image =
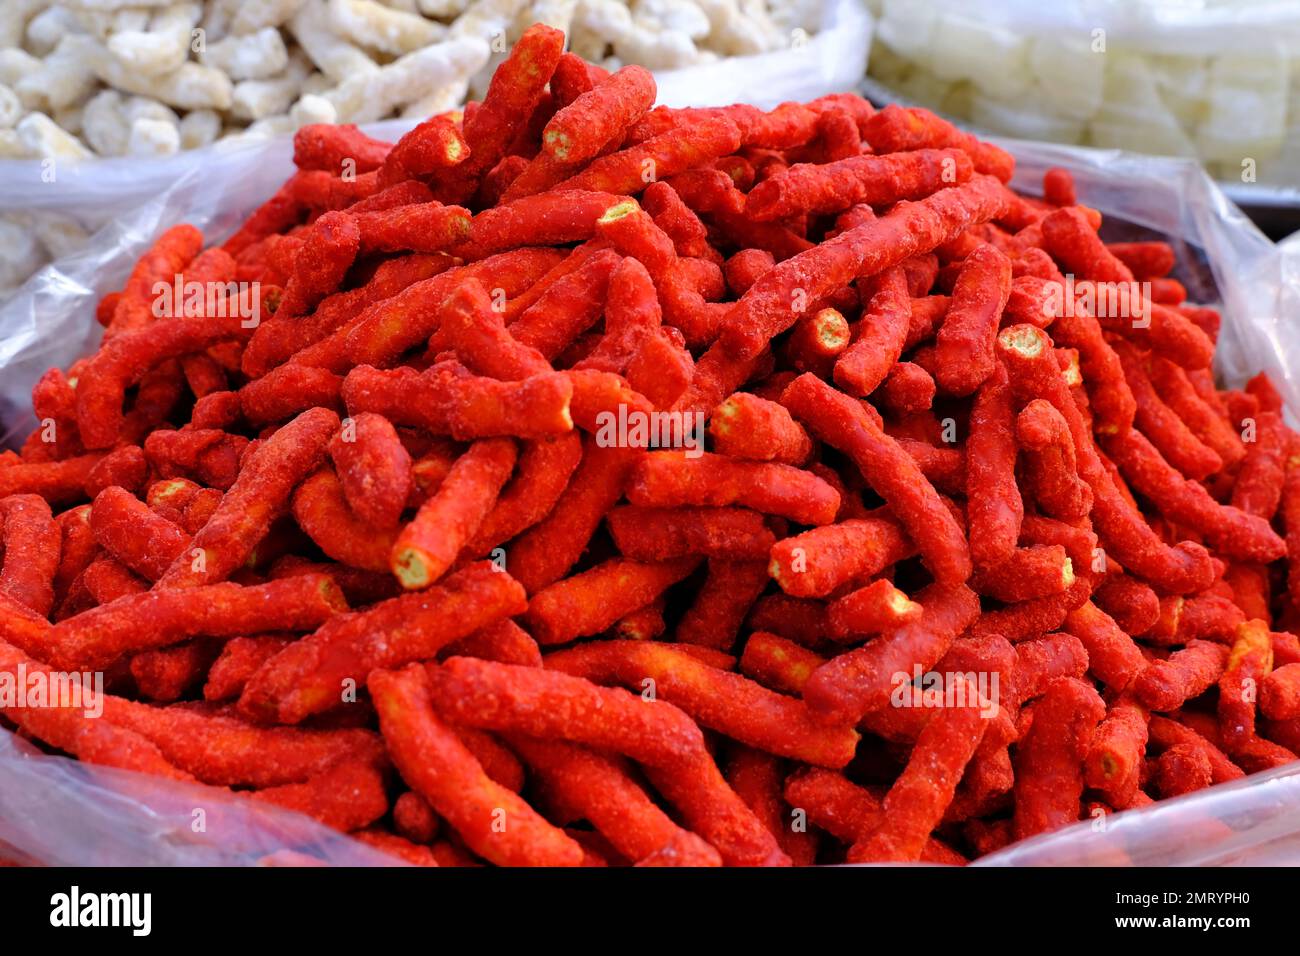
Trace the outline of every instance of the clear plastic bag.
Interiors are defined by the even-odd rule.
[[[996,134],[1165,155],[1198,156],[1223,182],[1290,189],[1293,202],[1300,199],[1300,5],[1276,0],[1188,3],[1177,0],[1055,0],[994,0],[975,5],[961,0],[872,0],[878,18],[869,71],[872,79],[893,95]]]
[[[1294,410],[1300,407],[1300,238],[1276,247],[1239,213],[1195,162],[1002,140],[1018,159],[1017,187],[1037,193],[1044,169],[1059,165],[1073,170],[1081,199],[1114,219],[1164,236],[1179,246],[1184,262],[1200,264],[1196,275],[1181,274],[1191,287],[1216,292],[1225,309],[1218,359],[1219,371],[1230,385],[1267,369]],[[253,862],[285,843],[285,814],[218,791],[186,788],[122,771],[85,767],[63,758],[24,753],[9,734],[0,733],[0,840],[14,852],[43,862]],[[180,220],[193,223],[218,242],[291,171],[287,142],[228,149],[206,162],[193,162],[140,208],[121,216],[79,253],[42,270],[0,313],[0,424],[17,433],[31,426],[26,392],[50,364],[65,366],[92,347],[99,331],[92,317],[96,297],[122,283],[132,263],[164,228]],[[1122,847],[1129,861],[1177,864],[1268,862],[1297,861],[1300,841],[1300,765],[1115,817],[1100,834],[1087,823],[1017,845],[987,859],[987,864],[1111,863]],[[329,860],[349,862],[367,849],[308,830],[294,830],[288,846],[325,846]],[[224,822],[204,835],[191,833],[189,815],[197,804]],[[1227,826],[1208,836],[1207,820]]]

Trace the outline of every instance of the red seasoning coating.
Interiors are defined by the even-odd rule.
[[[397,859],[421,865],[749,866],[883,861],[957,865],[1096,813],[1117,813],[1296,761],[1300,744],[1300,441],[1267,374],[1221,391],[1210,368],[1224,314],[1187,300],[1196,290],[1166,242],[1106,243],[1100,211],[1081,205],[1071,169],[1047,169],[1040,200],[1012,192],[1013,157],[921,108],[875,108],[852,93],[775,107],[654,108],[655,80],[641,65],[606,71],[565,52],[561,32],[538,23],[505,50],[481,101],[424,120],[391,145],[348,126],[306,126],[294,138],[295,173],[219,246],[172,222],[93,313],[106,332],[95,353],[41,376],[32,393],[36,429],[0,454],[0,684],[61,671],[104,674],[103,716],[0,696],[5,722],[46,750],[295,810]],[[267,860],[308,862],[310,849],[267,846]]]

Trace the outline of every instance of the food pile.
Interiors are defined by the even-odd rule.
[[[609,73],[563,50],[563,34],[538,24],[513,45],[480,103],[429,119],[392,145],[345,126],[308,125],[295,136],[296,173],[219,247],[183,223],[168,230],[96,313],[106,332],[98,353],[43,377],[32,394],[40,429],[1,460],[0,674],[104,673],[102,718],[72,706],[0,706],[24,735],[86,761],[210,785],[302,812],[400,858],[425,865],[755,865],[887,861],[963,862],[1036,834],[1294,761],[1300,744],[1300,643],[1292,632],[1300,589],[1300,449],[1267,378],[1220,391],[1209,372],[1220,316],[1186,301],[1165,243],[1105,244],[1065,170],[1048,173],[1042,201],[1010,192],[1013,157],[921,109],[874,108],[849,93],[776,108],[654,109],[655,82],[636,65]]]
[[[1063,3],[1042,8],[1038,17],[1026,16],[1012,4],[975,7],[946,0],[872,0],[878,18],[869,63],[870,76],[901,97],[1001,135],[1159,155],[1197,157],[1222,181],[1296,186],[1300,143],[1300,48],[1296,43],[1300,14],[1291,4],[1208,3],[1179,8],[1156,0],[1101,5]]]

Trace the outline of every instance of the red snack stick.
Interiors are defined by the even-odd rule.
[[[1168,461],[1188,478],[1198,482],[1222,468],[1224,462],[1214,451],[1199,440],[1177,414],[1162,401],[1149,377],[1141,355],[1128,342],[1116,341],[1113,345],[1121,361],[1125,376],[1136,401],[1135,424]]]
[[[1275,412],[1263,411],[1256,416],[1253,430],[1247,422],[1247,435],[1253,433],[1254,440],[1246,443],[1247,452],[1233,487],[1231,503],[1235,507],[1270,521],[1278,509],[1285,477],[1285,456],[1288,439],[1281,417]]]
[[[399,795],[393,803],[393,825],[402,837],[416,844],[429,844],[437,837],[442,823],[427,801],[415,791],[408,790]]]
[[[388,811],[389,803],[385,788],[384,775],[374,766],[349,762],[338,764],[303,782],[254,791],[251,795],[252,799],[264,801],[301,813],[342,832],[350,832],[373,823]]]
[[[178,590],[154,590],[128,595],[59,623],[49,633],[48,657],[57,664],[102,667],[128,652],[168,646],[198,635],[225,636],[266,629],[303,630],[314,628],[343,608],[343,600],[336,586],[324,575],[309,575],[247,587],[227,583],[208,585],[190,595]]]
[[[630,505],[616,508],[606,516],[606,523],[617,547],[626,557],[639,561],[664,561],[691,555],[728,559],[765,559],[776,539],[759,513],[739,508],[646,508]]]
[[[73,582],[96,556],[99,547],[90,524],[91,505],[81,505],[62,512],[55,519],[59,527],[60,539],[58,566],[53,579],[54,593],[56,605],[65,599]]]
[[[1003,317],[1003,324],[1029,323],[1045,329],[1060,318],[1063,308],[1061,283],[1033,275],[1022,275],[1017,270],[1017,263],[1013,258],[1012,263],[1013,277]]]
[[[470,149],[470,157],[453,171],[456,175],[439,187],[454,192],[461,190],[467,195],[473,192],[477,177],[487,172],[508,152],[519,133],[519,125],[533,115],[546,95],[545,87],[563,53],[564,37],[562,32],[537,22],[527,28],[511,48],[509,55],[494,72],[483,100],[472,112],[467,110],[462,124],[466,141]]]
[[[1149,296],[1152,302],[1168,306],[1177,306],[1187,299],[1187,289],[1175,279],[1169,278],[1155,278],[1148,281],[1149,287]]]
[[[1209,759],[1203,750],[1191,744],[1176,744],[1157,757],[1150,777],[1161,796],[1167,799],[1196,791],[1210,785],[1212,778],[1212,770]]]
[[[199,639],[161,649],[141,652],[131,659],[129,667],[140,695],[151,700],[165,702],[178,700],[192,688],[201,683],[220,650],[220,643]]]
[[[411,483],[411,457],[402,445],[395,429],[387,419],[372,413],[362,413],[353,418],[344,420],[340,432],[331,439],[328,448],[350,509],[363,521],[378,529],[395,528],[410,493]]]
[[[221,341],[247,338],[255,324],[255,320],[236,317],[222,318],[196,317],[192,318],[172,318],[117,335],[103,347],[87,365],[79,378],[77,390],[77,417],[79,434],[88,448],[106,448],[115,444],[123,430],[122,406],[127,388],[141,381],[144,374],[166,359],[202,350]]]
[[[963,581],[970,575],[970,552],[964,534],[934,489],[909,456],[875,424],[860,404],[810,374],[804,374],[787,387],[780,401],[811,430],[812,434],[848,455],[887,502],[920,551],[936,580],[942,583]]]
[[[1202,399],[1189,380],[1186,372],[1178,365],[1159,355],[1152,354],[1147,371],[1161,401],[1177,414],[1199,440],[1218,454],[1225,468],[1232,468],[1242,460],[1246,450],[1237,431],[1232,428],[1218,411]]]
[[[1087,671],[1089,664],[1088,655],[1081,642],[1071,634],[1059,632],[1014,644],[1017,662],[1014,671],[1014,691],[1011,695],[1013,702],[1018,705],[1040,696],[1053,681],[1060,677],[1082,678]]]
[[[371,672],[433,657],[442,647],[502,618],[523,612],[525,605],[523,593],[512,577],[486,564],[473,564],[433,588],[384,601],[361,611],[337,617],[307,637],[292,644],[262,666],[245,687],[239,705],[243,713],[273,718],[282,723],[296,723],[344,703],[344,693],[366,679]]]
[[[1142,634],[1155,624],[1160,612],[1157,595],[1148,585],[1120,572],[1110,572],[1103,578],[1095,590],[1092,599],[1100,609],[1110,616],[1125,634]]]
[[[1175,265],[1176,257],[1172,247],[1167,243],[1159,241],[1148,241],[1144,242],[1116,242],[1107,244],[1108,251],[1122,262],[1138,280],[1147,280],[1167,275]]]
[[[554,190],[596,190],[629,196],[639,192],[656,179],[666,179],[680,172],[703,165],[710,159],[734,153],[740,145],[741,134],[735,123],[723,116],[707,116],[689,125],[676,127],[629,147],[595,159],[581,171],[557,185]]]
[[[1198,696],[1218,681],[1223,674],[1229,657],[1229,649],[1219,644],[1198,640],[1175,652],[1166,660],[1154,661],[1137,677],[1133,685],[1133,691],[1142,702],[1154,711],[1167,712],[1175,710],[1185,702]]]
[[[602,519],[622,495],[628,477],[640,454],[636,450],[614,447],[603,447],[591,437],[583,441],[583,456],[565,492],[546,517],[530,528],[510,546],[510,571],[531,594],[560,579],[578,560]]]
[[[959,677],[960,704],[938,710],[921,731],[905,769],[891,787],[883,802],[883,816],[878,826],[862,834],[850,850],[848,859],[852,862],[920,860],[931,831],[938,825],[953,798],[958,782],[989,725],[982,712],[986,703],[969,680]]]
[[[814,529],[777,542],[771,550],[770,574],[786,593],[799,597],[824,597],[849,582],[874,575],[893,564],[916,553],[916,548],[896,521],[886,512],[875,512],[866,517],[844,521]]]
[[[827,659],[795,642],[765,631],[755,631],[747,640],[739,664],[742,673],[766,687],[785,693],[800,694],[809,677]]]
[[[104,605],[126,596],[144,593],[149,589],[148,582],[136,575],[114,558],[104,556],[93,561],[82,574],[82,582],[97,604]]]
[[[430,672],[436,705],[443,717],[459,725],[550,740],[566,740],[598,750],[624,754],[647,766],[680,767],[705,755],[700,729],[685,713],[666,701],[648,702],[622,689],[600,687],[587,680],[554,671],[456,657]]]
[[[1200,370],[1208,367],[1213,357],[1214,341],[1191,321],[1172,308],[1141,299],[1133,306],[1133,286],[1119,286],[1127,292],[1119,292],[1113,284],[1089,281],[1075,282],[1075,294],[1086,299],[1090,297],[1099,304],[1095,311],[1095,317],[1104,329],[1121,335],[1170,359],[1188,370]]]
[[[993,175],[1003,182],[1010,180],[1015,164],[1011,155],[991,144],[984,143],[931,112],[920,108],[906,108],[890,104],[866,120],[862,129],[863,139],[878,153],[891,153],[914,149],[951,147],[963,150],[970,156],[978,172]]]
[[[625,856],[641,865],[677,866],[720,866],[722,861],[716,850],[694,834],[677,826],[645,793],[620,762],[608,756],[560,742],[517,736],[510,737],[511,746],[519,751],[537,778],[547,802],[557,803],[570,812],[587,820]]]
[[[1273,668],[1273,649],[1268,627],[1263,621],[1251,620],[1242,623],[1237,629],[1236,639],[1231,648],[1226,665],[1218,681],[1219,688],[1218,709],[1220,736],[1230,754],[1256,736],[1256,701],[1262,684]]]
[[[538,375],[521,382],[502,382],[470,375],[458,362],[442,362],[422,374],[406,367],[383,371],[364,365],[352,370],[344,381],[342,395],[350,415],[374,411],[396,425],[414,425],[436,435],[448,435],[460,441],[494,437],[542,438],[570,431],[574,425],[568,411],[573,386],[563,374]]]
[[[725,770],[727,783],[762,822],[767,830],[772,834],[796,866],[811,866],[815,861],[819,840],[804,826],[796,827],[793,814],[783,799],[782,765],[778,758],[741,745],[731,746]]]
[[[649,399],[656,409],[669,409],[684,394],[694,377],[694,365],[691,355],[682,345],[682,338],[675,330],[663,329],[645,338],[627,366],[628,384]]]
[[[650,72],[639,66],[625,66],[557,111],[542,132],[542,150],[557,161],[577,165],[594,158],[607,143],[618,140],[653,104],[656,92],[655,82]]]
[[[439,655],[441,659],[452,656],[468,656],[525,666],[542,666],[542,655],[536,641],[513,621],[504,620],[479,630],[443,648]]]
[[[692,209],[687,206],[673,187],[665,182],[657,181],[648,185],[641,196],[641,205],[653,218],[656,225],[670,237],[679,256],[704,256],[713,258],[717,256],[708,242],[707,229]],[[748,250],[752,260],[754,253],[761,257],[769,257],[770,268],[770,253],[760,250]]]
[[[278,430],[244,461],[237,479],[207,523],[195,535],[191,547],[199,554],[178,556],[159,580],[160,586],[165,588],[188,587],[223,580],[247,559],[274,519],[286,507],[292,488],[324,458],[326,444],[338,426],[338,415],[326,409],[316,408],[305,412]]]
[[[362,217],[337,211],[330,211],[321,215],[309,229],[293,260],[293,269],[285,285],[280,307],[288,315],[301,315],[313,308],[327,295],[337,289],[363,246],[383,248],[383,243],[376,244],[369,234],[371,230],[362,230],[361,222]]]
[[[262,376],[295,353],[327,337],[357,317],[368,307],[396,295],[413,284],[426,280],[451,267],[454,260],[443,254],[413,254],[388,260],[380,264],[367,282],[354,289],[327,296],[310,316],[274,315],[264,319],[247,342],[241,360],[242,370],[250,377]]]
[[[1133,273],[1108,250],[1097,235],[1096,230],[1079,207],[1056,209],[1041,220],[1044,247],[1061,266],[1063,271],[1082,279],[1116,283],[1133,281]]]
[[[1010,375],[1013,391],[1027,398],[1047,398],[1067,420],[1075,444],[1080,476],[1092,486],[1094,501],[1091,517],[1102,539],[1125,568],[1174,592],[1185,593],[1205,588],[1215,575],[1208,553],[1187,541],[1172,549],[1158,539],[1137,511],[1123,499],[1098,455],[1088,426],[1070,394],[1043,331],[1029,325],[1011,326],[998,335],[998,350]]]
[[[525,246],[543,246],[590,239],[596,233],[596,220],[620,198],[612,191],[566,183],[555,189],[532,196],[526,196],[480,212],[471,221],[468,238],[453,253],[467,259],[481,259],[492,254]]]
[[[1000,210],[1004,201],[987,178],[978,177],[963,185],[943,190],[918,202],[899,206],[878,219],[841,234],[776,266],[760,279],[727,311],[721,345],[732,355],[747,357],[757,354],[771,338],[794,323],[800,312],[792,308],[796,289],[802,290],[808,306],[848,284],[856,275],[873,275],[920,253],[927,252],[974,222],[990,218]]]
[[[884,813],[881,801],[874,793],[851,782],[838,773],[820,768],[804,768],[787,778],[784,789],[785,800],[793,807],[805,811],[810,822],[846,843],[855,843],[862,834],[869,832],[879,825]],[[925,843],[920,858],[923,862],[962,866],[966,861],[962,856],[933,837]]]
[[[1112,807],[1125,808],[1133,805],[1137,797],[1148,736],[1148,714],[1140,704],[1122,697],[1110,706],[1097,728],[1088,747],[1084,762],[1084,779],[1089,788],[1101,792]]]
[[[149,434],[145,441],[144,455],[154,473],[167,477],[188,474],[220,490],[229,489],[236,480],[244,454],[250,443],[245,437],[213,429],[188,429],[177,431],[158,429]]]
[[[454,465],[435,493],[421,505],[415,517],[402,529],[392,547],[389,566],[404,588],[415,589],[429,586],[447,571],[496,503],[498,495],[513,470],[517,456],[515,444],[507,438],[477,441]]]
[[[226,642],[208,670],[203,690],[204,699],[210,701],[224,701],[238,698],[247,682],[262,665],[291,642],[291,637],[275,634],[235,637]]]
[[[510,334],[525,348],[535,349],[545,360],[553,360],[580,335],[596,324],[605,305],[610,277],[619,257],[611,250],[602,250],[589,258],[575,271],[557,281],[509,326]]]
[[[393,528],[377,528],[351,511],[345,498],[343,486],[334,470],[326,466],[304,479],[294,491],[291,501],[291,512],[298,525],[327,556],[346,565],[370,571],[389,571],[389,554],[397,539],[397,530]]]
[[[1178,643],[1187,643],[1194,639],[1214,639],[1229,644],[1235,639],[1238,627],[1246,622],[1246,617],[1230,596],[1207,593],[1185,599],[1178,615],[1174,641]]]
[[[1105,705],[1091,686],[1073,678],[1058,678],[1052,682],[1032,709],[1033,717],[1028,732],[1017,746],[1014,827],[1016,837],[1021,839],[1074,822],[1079,819],[1084,780],[1084,764],[1095,728],[1105,714]]]
[[[337,174],[343,171],[345,162],[351,162],[356,172],[364,173],[380,168],[394,145],[371,138],[354,125],[308,124],[295,132],[293,160],[297,168],[305,170],[322,170]]]
[[[440,328],[434,339],[444,337],[462,362],[475,373],[510,381],[552,371],[550,364],[537,349],[519,342],[506,327],[499,310],[495,308],[487,292],[477,280],[470,280],[458,288],[442,309]]]
[[[1126,690],[1147,665],[1141,650],[1111,617],[1091,602],[1087,601],[1067,614],[1066,625],[1070,633],[1079,638],[1088,653],[1089,667],[1095,677],[1109,688],[1118,691]]]
[[[626,615],[617,622],[612,630],[614,638],[630,640],[653,640],[663,634],[667,628],[663,617],[666,604],[665,596],[661,595],[652,602]]]
[[[1026,480],[1039,507],[1049,516],[1068,521],[1076,521],[1085,517],[1092,507],[1092,489],[1078,477],[1074,445],[1066,421],[1050,402],[1035,398],[1022,409],[1016,419],[1016,437],[1024,456]]]
[[[804,524],[827,524],[833,521],[839,506],[839,495],[833,488],[811,473],[783,464],[768,462],[749,462],[706,453],[693,456],[685,451],[661,451],[646,454],[632,473],[627,489],[628,498],[633,504],[666,507],[689,505],[715,506],[740,505],[765,513],[783,516]]]
[[[102,458],[102,454],[87,454],[57,461],[0,463],[0,498],[16,494],[38,494],[52,504],[73,501],[84,496],[84,484],[95,464]]]
[[[368,306],[323,338],[293,355],[290,360],[295,364],[323,367],[339,373],[363,364],[388,366],[405,352],[428,340],[440,322],[440,309],[430,307],[434,303],[440,305],[457,285],[471,278],[479,279],[488,288],[501,289],[507,299],[532,283],[559,260],[560,254],[551,249],[525,249],[510,251],[412,283],[399,292]]]
[[[1009,604],[1033,600],[1059,594],[1070,588],[1076,581],[1071,561],[1062,545],[1041,545],[1015,549],[1004,562],[978,570],[969,583],[976,592]]]
[[[582,457],[582,442],[576,432],[550,438],[526,442],[519,456],[514,477],[504,488],[462,553],[477,558],[540,522],[556,505]]]
[[[1261,410],[1279,413],[1283,411],[1284,402],[1281,395],[1271,380],[1267,372],[1261,371],[1251,378],[1247,383],[1245,387],[1246,392],[1256,397],[1259,401]]]
[[[796,164],[756,185],[747,196],[745,212],[758,221],[778,220],[797,213],[829,213],[841,211],[860,203],[876,206],[888,205],[903,200],[918,200],[948,186],[968,182],[973,172],[970,158],[958,149],[922,149],[885,155],[858,155],[823,164],[804,163]]]
[[[794,465],[804,464],[812,454],[812,441],[806,432],[782,405],[744,392],[737,392],[715,408],[709,416],[709,433],[717,453],[731,457],[762,461],[774,461]]]
[[[916,596],[924,611],[919,618],[865,645],[833,658],[815,672],[805,686],[804,696],[810,706],[828,723],[856,723],[863,715],[887,706],[893,689],[893,675],[900,671],[908,673],[915,664],[926,670],[941,658],[955,637],[975,619],[979,612],[978,599],[965,587],[946,588],[936,584],[928,587]]]
[[[151,325],[158,315],[154,310],[156,284],[161,283],[170,286],[200,252],[203,240],[201,232],[191,224],[180,224],[167,229],[155,243],[136,263],[117,300],[112,319],[106,327],[105,336],[114,336]]]
[[[967,503],[966,516],[969,527],[971,557],[978,568],[994,567],[1009,559],[1014,552],[1023,519],[1023,503],[1015,475],[1016,449],[1015,423],[1012,395],[1005,372],[996,368],[976,394],[971,410],[966,448],[967,467],[966,478]]]
[[[994,344],[1000,318],[1009,296],[1011,280],[1010,260],[993,246],[985,245],[976,249],[964,260],[945,319],[936,336],[937,382],[945,392],[959,396],[970,394],[993,373],[995,363]]]
[[[143,451],[138,445],[129,444],[119,446],[96,463],[87,476],[85,484],[87,495],[92,498],[106,487],[116,485],[133,492],[138,490],[144,483],[148,475],[149,464]]]
[[[0,499],[0,526],[3,530],[2,542],[4,559],[0,567],[0,593],[42,617],[48,617],[52,609],[55,595],[54,583],[59,564],[62,535],[47,502],[37,495],[23,494]]]
[[[886,579],[879,579],[832,602],[827,610],[832,637],[839,640],[855,636],[876,634],[893,630],[918,619],[924,609]]]
[[[1069,170],[1059,167],[1052,167],[1045,171],[1043,178],[1043,193],[1045,201],[1054,206],[1076,206],[1076,195],[1073,177]]]
[[[171,520],[156,513],[133,495],[119,487],[110,486],[96,496],[90,515],[90,525],[96,542],[127,567],[151,582],[158,580],[177,557],[189,549],[191,536]]]
[[[664,796],[680,809],[688,825],[718,849],[727,865],[780,865],[789,863],[768,832],[727,785],[704,748],[699,728],[672,704],[660,701],[651,706],[622,690],[597,687],[588,681],[555,672],[454,658],[432,674],[435,700],[448,718],[473,725],[549,739],[561,739],[626,754],[650,767],[651,781]]]
[[[445,114],[432,117],[422,122],[398,139],[386,153],[379,168],[378,183],[383,188],[414,178],[423,178],[449,168],[465,160],[469,152],[466,142],[456,123]]]
[[[783,345],[782,351],[787,362],[799,371],[815,372],[821,375],[829,375],[836,359],[849,345],[850,329],[842,314],[837,309],[827,308],[801,318]]]
[[[525,619],[532,634],[543,646],[570,642],[576,638],[600,633],[629,613],[646,605],[669,587],[689,575],[698,562],[697,558],[688,557],[660,563],[644,563],[627,559],[612,559],[582,573],[550,585],[533,594]]]
[[[580,865],[583,856],[582,847],[545,820],[514,793],[491,780],[470,751],[432,709],[428,683],[422,668],[415,664],[400,671],[375,670],[368,683],[379,713],[380,724],[389,752],[404,780],[423,796],[478,855],[501,865]],[[503,817],[508,822],[504,828],[493,825]]]
[[[1106,440],[1106,449],[1125,477],[1139,493],[1155,503],[1160,512],[1181,525],[1199,532],[1214,549],[1225,557],[1243,560],[1274,561],[1285,552],[1285,542],[1270,529],[1267,518],[1236,506],[1219,505],[1198,482],[1185,479],[1161,457],[1159,451],[1136,430]]]
[[[355,225],[362,254],[408,251],[424,253],[441,252],[469,241],[472,237],[471,213],[463,207],[443,204],[435,201],[398,206],[388,209],[356,213],[350,216]],[[339,282],[332,282],[330,288],[337,288]]]
[[[766,561],[735,561],[710,559],[707,564],[707,572],[704,582],[677,625],[674,637],[679,642],[727,650],[732,647],[748,612],[769,581]]]
[[[889,411],[901,416],[928,410],[932,406],[936,392],[935,382],[931,374],[917,364],[909,362],[899,362],[893,368],[883,384],[879,396],[880,403]]]
[[[1290,663],[1273,670],[1264,677],[1259,686],[1259,708],[1261,713],[1271,720],[1285,721],[1300,717],[1300,663]]]
[[[729,289],[737,296],[742,295],[763,275],[775,265],[775,258],[767,250],[749,248],[740,250],[725,261],[724,272]],[[643,202],[648,204],[650,194],[648,190]]]

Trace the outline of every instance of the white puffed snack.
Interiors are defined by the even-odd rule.
[[[141,117],[132,122],[127,148],[127,155],[141,157],[173,155],[180,149],[180,138],[178,125],[163,120]]]
[[[272,27],[265,27],[249,34],[231,34],[213,43],[206,44],[199,54],[200,63],[221,70],[233,80],[261,80],[270,79],[285,70],[288,65],[288,52],[279,31]]]
[[[419,16],[390,8],[369,0],[330,0],[328,16],[330,24],[336,33],[362,46],[393,55],[409,53],[435,43],[446,35],[446,29],[442,25]]]
[[[115,32],[108,37],[106,45],[109,52],[123,67],[146,77],[160,76],[175,71],[186,61],[190,49],[193,29],[198,24],[201,13],[201,5],[195,1],[171,5],[156,12],[149,20],[147,29]]]

